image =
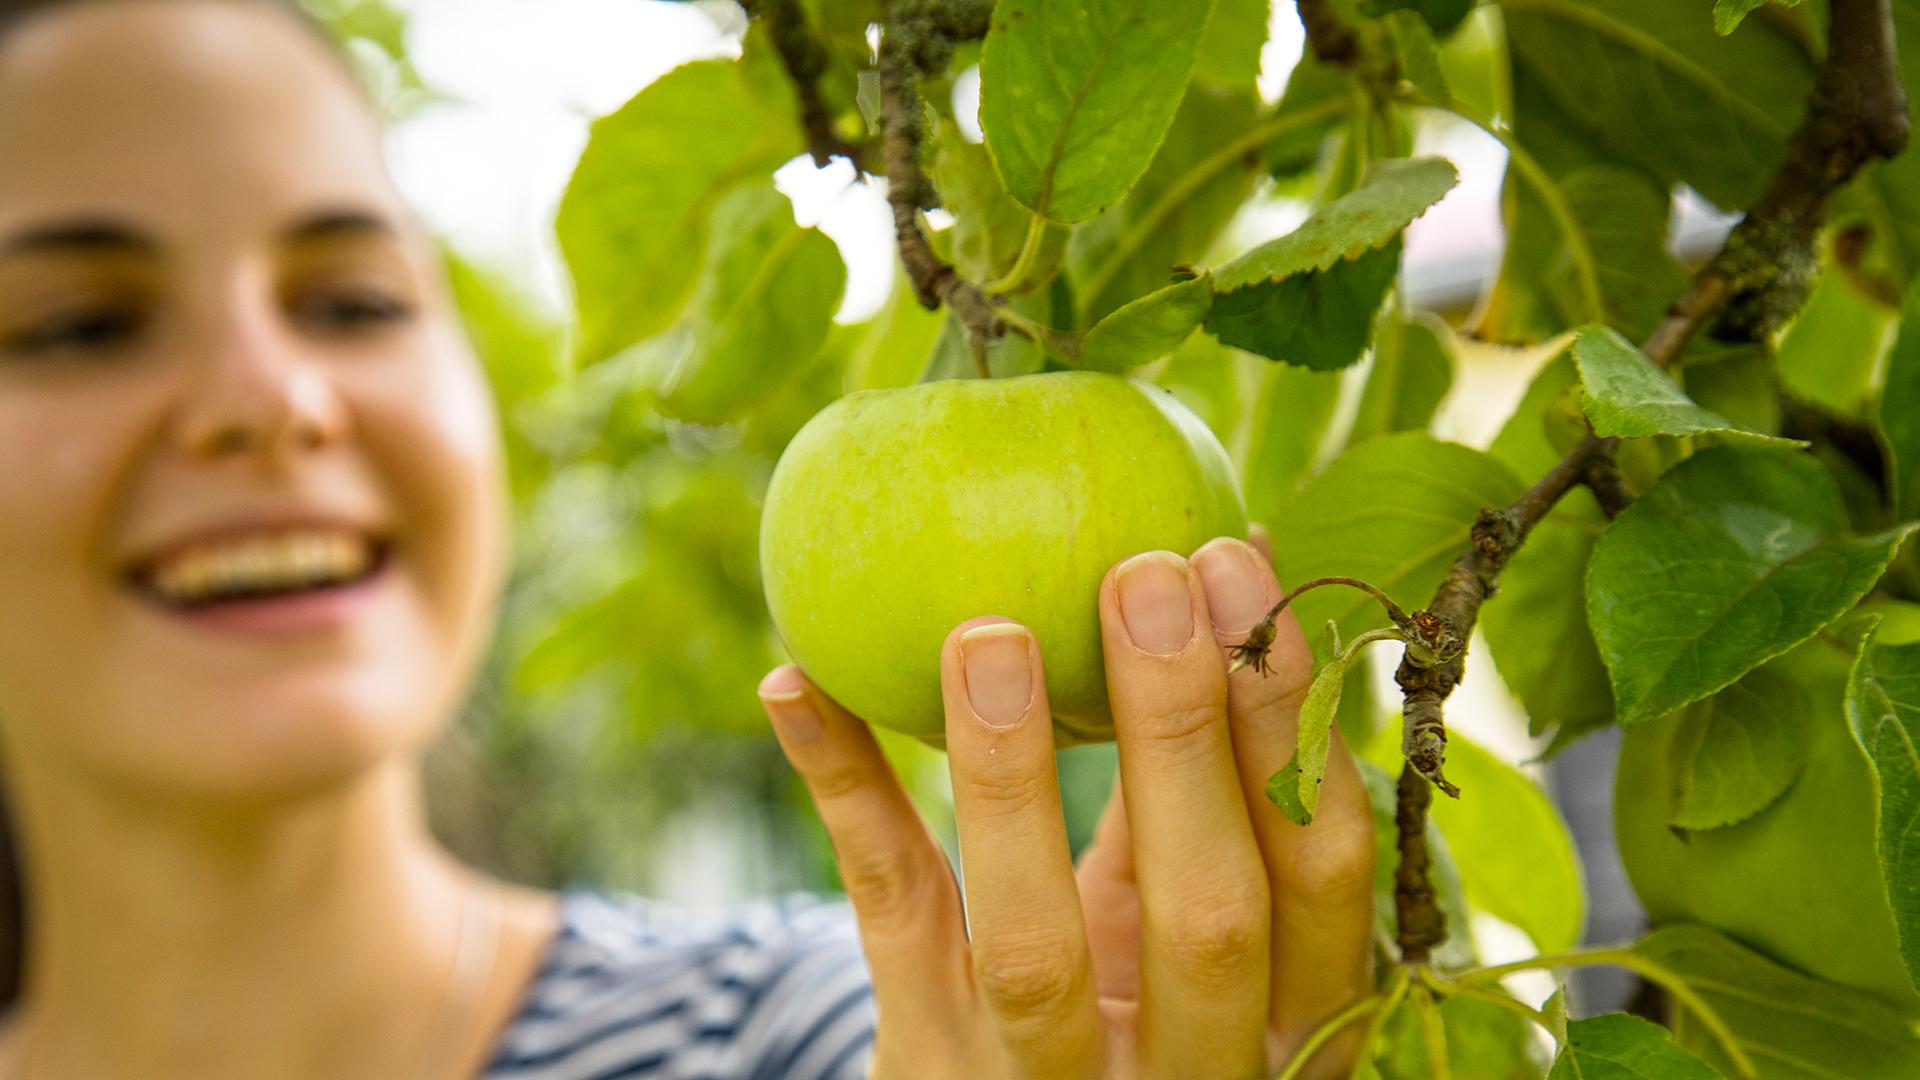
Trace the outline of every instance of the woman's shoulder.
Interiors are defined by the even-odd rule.
[[[717,907],[672,904],[623,892],[574,889],[559,897],[559,926],[513,1017],[500,1036],[484,1080],[692,1077],[732,1080],[834,1080],[863,1076],[874,1030],[871,992],[853,915],[844,900],[797,893]]]

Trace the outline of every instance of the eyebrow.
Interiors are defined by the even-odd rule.
[[[338,208],[321,211],[304,219],[287,229],[282,235],[283,244],[294,245],[339,237],[366,236],[397,236],[400,230],[382,214],[354,208]]]
[[[81,219],[29,228],[0,243],[0,257],[27,254],[51,253],[98,254],[129,254],[150,258],[158,256],[160,246],[154,239],[122,223],[107,219]]]
[[[0,242],[0,258],[26,254],[84,254],[129,255],[150,259],[159,257],[162,247],[155,238],[130,225],[109,218],[83,218],[28,228]],[[370,211],[348,208],[333,208],[310,215],[282,231],[281,243],[291,246],[342,237],[365,236],[397,236],[399,231],[386,217]]]

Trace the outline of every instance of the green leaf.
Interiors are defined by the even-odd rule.
[[[791,97],[769,94],[766,80],[750,79],[745,61],[705,60],[682,65],[652,83],[616,112],[596,122],[559,206],[556,225],[559,243],[573,278],[578,326],[576,353],[585,362],[600,360],[669,326],[690,297],[708,238],[708,219],[716,201],[739,181],[764,177],[803,150]],[[750,50],[760,38],[749,33]]]
[[[1661,0],[1501,0],[1515,65],[1527,68],[1565,112],[1612,158],[1640,165],[1666,184],[1685,182],[1722,209],[1744,208],[1753,202],[1783,156],[1787,138],[1804,107],[1813,69],[1805,45],[1771,24],[1758,25],[1737,40],[1719,36],[1697,5]]]
[[[982,52],[980,121],[990,150],[1009,191],[1026,207],[1055,221],[1073,223],[1092,217],[1122,197],[1148,167],[1181,101],[1213,0],[1004,0],[996,6]]]
[[[1694,403],[1665,373],[1634,346],[1610,328],[1590,325],[1580,331],[1573,350],[1582,380],[1585,409],[1597,435],[1631,437],[1666,434],[1680,436],[1714,434],[1730,442],[1803,448],[1807,443],[1747,431],[1734,425],[1731,421]]]
[[[1765,5],[1769,0],[1716,0],[1713,12],[1714,31],[1723,36],[1731,34],[1744,20],[1747,14]],[[1778,0],[1784,6],[1798,6],[1803,0]]]
[[[1308,110],[1350,100],[1355,86],[1352,75],[1341,65],[1319,61],[1309,50],[1295,65],[1289,74],[1287,84],[1273,112],[1276,116],[1301,114]],[[1342,126],[1345,117],[1331,112],[1323,119],[1296,128],[1266,142],[1262,150],[1265,169],[1277,179],[1290,179],[1315,166],[1330,135]]]
[[[1888,361],[1884,388],[1878,410],[1879,427],[1888,449],[1888,486],[1894,497],[1894,509],[1901,519],[1910,519],[1920,513],[1920,287],[1909,292],[1899,335]]]
[[[924,369],[946,321],[945,312],[928,310],[919,304],[907,275],[896,266],[893,287],[884,306],[866,323],[850,351],[845,374],[845,385],[848,392],[865,389],[896,388],[914,384]]]
[[[1301,774],[1297,751],[1283,766],[1270,777],[1266,785],[1265,794],[1295,824],[1306,826],[1312,819],[1312,811],[1302,802],[1300,782]]]
[[[1422,312],[1410,316],[1384,315],[1375,333],[1372,363],[1348,440],[1353,443],[1387,432],[1426,429],[1452,382],[1453,333],[1442,320]]]
[[[1231,91],[1196,83],[1186,95],[1151,165],[1130,192],[1105,213],[1074,228],[1068,242],[1068,274],[1076,294],[1076,327],[1086,327],[1126,303],[1166,285],[1173,266],[1200,265],[1258,180],[1261,168],[1251,154],[1221,155],[1223,132],[1244,132],[1259,123],[1260,102],[1252,93]]]
[[[1470,546],[1470,527],[1483,507],[1504,507],[1525,490],[1525,482],[1497,458],[1458,444],[1439,441],[1420,431],[1380,436],[1350,448],[1310,482],[1266,524],[1271,532],[1276,564],[1283,579],[1296,582],[1331,575],[1354,576],[1371,582],[1408,610],[1423,608],[1455,559]],[[1336,619],[1343,637],[1351,638],[1380,625],[1384,616],[1377,601],[1355,589],[1331,587],[1309,592],[1291,604],[1302,626],[1319,626]]]
[[[1429,27],[1434,35],[1444,36],[1456,28],[1472,10],[1475,0],[1361,0],[1361,12],[1373,18],[1400,11],[1405,11],[1415,14]]]
[[[1783,449],[1724,447],[1704,450],[1676,466],[1616,519],[1595,545],[1586,587],[1590,621],[1614,688],[1620,724],[1630,726],[1651,720],[1732,683],[1746,672],[1804,640],[1845,612],[1872,587],[1911,527],[1863,536],[1851,535],[1838,492],[1820,465],[1807,455]]]
[[[943,120],[939,122],[932,176],[944,206],[953,214],[950,254],[954,264],[968,280],[982,284],[999,280],[1013,268],[1023,248],[1034,215],[1007,193],[984,145],[967,141],[954,122]],[[1043,281],[1064,256],[1066,239],[1064,227],[1053,226],[1050,242],[1043,246],[1044,260],[1039,276]]]
[[[1334,370],[1350,366],[1361,358],[1375,313],[1398,272],[1400,244],[1397,238],[1387,246],[1321,272],[1310,272],[1213,295],[1205,325],[1222,343],[1313,370]]]
[[[1920,987],[1920,750],[1920,643],[1896,645],[1878,643],[1874,629],[1864,637],[1847,689],[1847,711],[1852,731],[1874,765],[1878,794],[1876,837],[1879,860],[1900,944],[1900,953],[1910,978]]]
[[[924,382],[953,378],[978,378],[979,372],[962,324],[948,311],[932,353],[917,381]],[[987,347],[988,370],[993,378],[1036,373],[1044,369],[1048,356],[1041,345],[1016,332],[1009,332]],[[1018,297],[1011,307],[1031,318],[1040,318],[1036,310],[1045,305],[1045,295],[1036,293]]]
[[[1674,787],[1670,825],[1684,831],[1714,829],[1744,820],[1776,801],[1806,767],[1810,738],[1805,719],[1810,706],[1806,693],[1794,682],[1764,667],[1755,669],[1730,686],[1682,710],[1672,744]]]
[[[1634,945],[1632,951],[1674,973],[1720,1016],[1748,1057],[1764,1068],[1766,1080],[1892,1080],[1920,1075],[1920,1042],[1909,1020],[1874,996],[1852,988],[1816,980],[1779,965],[1709,927],[1677,924],[1654,932]],[[1674,1040],[1729,1076],[1734,1072],[1721,1050],[1690,1013],[1684,1013],[1673,1020]]]
[[[1331,654],[1315,675],[1298,711],[1296,749],[1285,765],[1269,779],[1266,790],[1269,798],[1297,825],[1311,824],[1329,752],[1331,732],[1349,669],[1361,658],[1364,647],[1374,641],[1397,636],[1397,630],[1372,630],[1353,639],[1344,650],[1339,647],[1340,634],[1334,630]]]
[[[1323,371],[1348,366],[1359,359],[1380,300],[1397,272],[1400,232],[1458,182],[1452,164],[1437,157],[1383,163],[1362,187],[1315,210],[1298,229],[1231,260],[1215,270],[1215,299],[1205,325],[1222,342],[1270,357]]]
[[[769,185],[737,188],[722,199],[712,217],[713,243],[679,339],[657,394],[657,407],[668,416],[707,423],[722,423],[773,394],[818,351],[825,340],[844,285],[845,271],[835,244],[816,229],[796,227],[789,201]]]
[[[1876,162],[1863,172],[1864,183],[1857,185],[1877,203],[1876,223],[1894,242],[1894,263],[1903,284],[1911,284],[1920,270],[1920,154],[1904,153],[1890,161]],[[1893,0],[1891,5],[1899,72],[1909,103],[1920,99],[1920,0]]]
[[[1208,275],[1179,282],[1132,301],[1105,317],[1084,335],[1079,354],[1072,366],[1091,370],[1121,372],[1164,356],[1179,347],[1203,319],[1212,301]]]
[[[1295,231],[1265,243],[1216,269],[1216,291],[1225,294],[1256,285],[1268,284],[1310,272],[1323,271],[1387,246],[1415,219],[1446,195],[1459,181],[1454,165],[1442,158],[1432,157],[1382,162],[1363,186],[1313,211]]]
[[[1523,930],[1541,953],[1557,951],[1578,945],[1585,918],[1585,897],[1579,864],[1566,824],[1545,793],[1527,776],[1453,730],[1448,733],[1446,773],[1466,793],[1459,799],[1435,800],[1429,812],[1455,855],[1469,904]],[[1397,768],[1402,761],[1397,730],[1376,738],[1366,746],[1366,758],[1389,768]]]
[[[1566,1044],[1557,1057],[1547,1080],[1721,1080],[1722,1074],[1674,1043],[1669,1030],[1633,1015],[1615,1012],[1569,1022]]]
[[[1512,134],[1558,188],[1594,260],[1597,285],[1606,322],[1637,340],[1649,332],[1672,300],[1686,289],[1687,275],[1664,245],[1671,205],[1667,188],[1646,170],[1610,158],[1551,97],[1527,66],[1515,65],[1512,75]],[[1502,212],[1507,240],[1498,276],[1475,323],[1481,334],[1502,341],[1534,341],[1589,320],[1592,314],[1569,240],[1540,192],[1511,160],[1502,189]]]
[[[1750,431],[1778,434],[1781,424],[1780,383],[1776,359],[1770,346],[1763,342],[1723,343],[1696,338],[1683,353],[1674,374],[1692,401]]]
[[[1443,997],[1438,1006],[1446,1038],[1446,1048],[1452,1076],[1464,1080],[1539,1080],[1545,1068],[1530,1023],[1515,1012],[1488,1001],[1460,996]],[[1375,1063],[1379,1080],[1429,1080],[1439,1074],[1430,1062],[1424,1035],[1412,1005],[1404,1000],[1381,1029],[1382,1050]]]
[[[1250,519],[1273,528],[1316,460],[1339,398],[1339,372],[1316,372],[1299,366],[1263,363],[1260,391],[1249,417],[1250,438],[1244,459],[1240,463]],[[1210,337],[1202,335],[1189,341],[1206,341],[1225,351]],[[1282,564],[1281,573],[1292,576],[1293,569]]]
[[[1795,395],[1843,416],[1866,418],[1872,416],[1876,377],[1895,333],[1898,313],[1860,293],[1837,272],[1822,273],[1805,305],[1778,340],[1778,360],[1781,383]]]
[[[1395,870],[1398,857],[1395,818],[1397,799],[1396,791],[1398,770],[1391,772],[1364,758],[1355,760],[1367,791],[1375,827],[1376,849],[1374,863],[1374,920],[1376,936],[1385,941],[1397,940],[1397,916],[1394,902]],[[1472,965],[1476,959],[1470,925],[1470,917],[1457,865],[1438,827],[1430,819],[1426,827],[1431,883],[1450,934],[1434,951],[1432,958],[1434,965],[1442,970],[1458,970]]]
[[[1214,0],[1213,8],[1198,48],[1198,58],[1192,73],[1193,81],[1253,93],[1261,67],[1261,52],[1267,40],[1271,0]]]
[[[1403,9],[1389,14],[1385,21],[1390,33],[1401,76],[1431,104],[1444,108],[1452,104],[1452,94],[1444,75],[1433,31],[1419,13]]]

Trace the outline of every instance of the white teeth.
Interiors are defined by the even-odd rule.
[[[151,578],[154,589],[166,600],[190,602],[228,593],[272,591],[335,582],[356,577],[368,570],[375,555],[370,541],[362,535],[332,531],[305,530],[247,537],[235,541],[193,548],[168,559],[154,568]]]

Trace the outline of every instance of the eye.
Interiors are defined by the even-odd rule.
[[[383,325],[405,322],[415,314],[414,305],[404,299],[376,290],[338,290],[311,295],[296,305],[296,317],[322,331],[347,332],[376,328]]]
[[[135,312],[120,308],[92,308],[78,310],[46,319],[8,336],[5,341],[6,351],[24,355],[37,355],[61,352],[101,352],[126,343],[134,338],[140,329],[140,316]]]

